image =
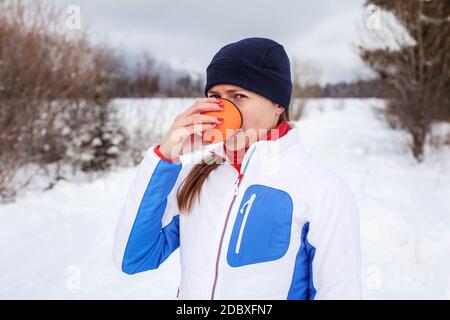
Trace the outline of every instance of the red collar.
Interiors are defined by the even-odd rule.
[[[240,172],[240,171],[242,160],[249,147],[246,147],[244,153],[238,151],[234,151],[228,150],[224,143],[223,147],[226,155],[236,169]],[[286,120],[283,120],[275,129],[279,130],[277,135],[272,136],[272,132],[273,131],[269,130],[267,135],[263,138],[259,139],[262,140],[268,141],[269,140],[276,140],[280,138],[285,135],[288,131],[292,129],[292,128]]]

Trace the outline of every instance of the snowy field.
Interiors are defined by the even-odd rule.
[[[402,133],[388,128],[376,115],[375,109],[384,107],[381,100],[335,99],[309,100],[304,115],[299,124],[305,147],[345,179],[357,197],[361,216],[364,297],[368,299],[450,299],[450,147],[438,151],[427,147],[425,163],[417,164],[406,147],[407,137]],[[114,228],[134,172],[134,168],[123,168],[93,179],[83,177],[71,182],[63,181],[50,191],[29,190],[21,195],[14,204],[0,205],[0,299],[28,298],[33,299],[90,299],[101,298],[174,299],[180,277],[178,250],[157,270],[131,276],[119,273],[112,263],[111,250]],[[138,125],[156,131],[159,135],[167,129],[174,115],[190,105],[193,99],[142,99],[138,100],[116,100],[121,119],[131,131]]]

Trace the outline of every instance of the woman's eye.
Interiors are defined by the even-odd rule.
[[[235,94],[234,97],[235,98],[239,99],[246,98],[246,96],[242,94]],[[219,95],[213,94],[214,95],[210,95],[209,98],[220,98],[220,96]]]

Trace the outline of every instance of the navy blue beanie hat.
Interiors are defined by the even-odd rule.
[[[206,97],[209,89],[217,84],[231,84],[236,85],[265,97],[288,110],[291,98],[292,88],[289,58],[282,45],[270,39],[255,37],[240,40],[222,47],[215,55],[206,70],[207,76],[205,90]]]

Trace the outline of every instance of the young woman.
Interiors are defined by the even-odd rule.
[[[295,123],[289,123],[288,111],[292,90],[289,59],[282,45],[267,38],[248,38],[225,46],[215,55],[207,69],[206,98],[198,100],[190,107],[176,117],[164,140],[159,144],[149,148],[139,167],[123,208],[116,232],[114,252],[116,263],[124,273],[133,274],[158,268],[179,246],[182,277],[178,295],[179,299],[355,299],[360,297],[360,243],[358,210],[352,193],[341,178],[305,151],[300,142],[301,134]],[[237,105],[243,116],[242,131],[201,153],[202,161],[183,161],[182,153],[198,134],[213,128],[221,119],[200,113],[207,111],[222,110],[217,97],[229,99]],[[238,139],[239,134],[244,134],[246,139]]]

